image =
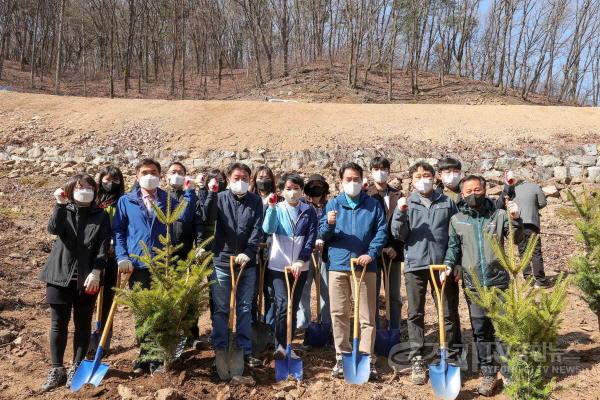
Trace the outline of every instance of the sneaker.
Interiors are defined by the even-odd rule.
[[[427,374],[424,362],[420,356],[416,356],[412,363],[411,374],[411,380],[414,385],[425,385],[427,378]]]
[[[70,387],[74,375],[76,371],[79,366],[79,363],[75,364],[67,371],[67,377],[65,386],[68,387]]]
[[[133,367],[133,373],[138,375],[143,374],[147,372],[149,372],[149,363],[137,359],[133,361],[132,369]]]
[[[278,346],[273,355],[274,360],[284,360],[286,355],[285,349],[284,349],[282,345],[278,345]]]
[[[262,365],[262,361],[261,360],[250,355],[248,355],[244,357],[246,365],[250,368],[254,368],[258,367]]]
[[[496,375],[484,375],[480,384],[478,388],[478,392],[480,395],[488,397],[493,395],[495,390],[499,382]]]
[[[304,344],[300,345],[300,349],[303,351],[307,352],[311,350],[312,348],[313,347],[309,344],[302,343]]]
[[[333,368],[332,369],[331,376],[334,378],[343,378],[343,362],[341,357],[336,357],[336,362]]]
[[[540,288],[544,289],[549,288],[551,287],[551,283],[546,279],[542,280],[539,280],[535,282],[534,287],[536,288]]]
[[[290,357],[293,359],[300,359],[300,356],[292,349],[290,352]]]
[[[149,368],[148,368],[151,375],[160,374],[166,371],[163,362],[154,361],[149,363]]]
[[[379,375],[377,371],[374,363],[373,362],[370,366],[370,370],[369,381],[376,381],[379,379]]]
[[[46,382],[42,386],[41,391],[46,392],[56,388],[66,383],[67,377],[66,369],[63,367],[53,367],[48,374]]]

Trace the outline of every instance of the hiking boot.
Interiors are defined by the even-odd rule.
[[[369,381],[378,381],[379,377],[379,375],[377,371],[374,363],[371,363],[370,368]]]
[[[79,363],[76,364],[75,363],[72,367],[71,366],[67,372],[67,377],[65,386],[68,387],[70,387],[74,375],[79,366]]]
[[[341,356],[340,357],[336,357],[336,362],[333,368],[332,369],[331,376],[334,378],[343,378],[343,362]]]
[[[149,363],[149,367],[148,368],[151,375],[160,374],[165,372],[165,368],[163,362],[154,361]]]
[[[544,280],[537,280],[534,285],[535,288],[539,288],[546,289],[552,287],[551,282],[550,282],[546,279],[542,279]]]
[[[427,374],[425,364],[420,356],[416,356],[412,363],[411,374],[411,382],[415,385],[425,385],[427,378]]]
[[[66,383],[67,378],[66,369],[63,367],[53,367],[48,374],[46,382],[42,386],[41,391],[46,392],[56,388]]]
[[[285,349],[280,345],[279,344],[273,355],[274,360],[284,360],[286,355]]]
[[[262,361],[261,360],[250,355],[248,355],[244,357],[246,366],[250,368],[254,368],[258,367],[262,365]]]
[[[480,395],[488,397],[493,395],[496,388],[499,382],[497,378],[496,374],[492,375],[484,375],[480,384],[478,388],[478,392]]]

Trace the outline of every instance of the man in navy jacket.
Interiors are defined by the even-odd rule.
[[[320,235],[328,247],[329,290],[334,338],[336,353],[336,363],[332,371],[332,376],[339,377],[343,376],[342,353],[351,352],[350,333],[350,326],[353,285],[350,264],[351,258],[359,258],[355,270],[359,275],[363,268],[367,268],[360,289],[360,351],[372,355],[375,341],[376,298],[376,282],[377,260],[387,240],[387,226],[385,212],[377,200],[364,193],[362,189],[363,169],[355,163],[346,163],[340,169],[339,174],[342,181],[343,193],[327,203],[326,210],[320,221]],[[371,356],[371,380],[377,379],[377,373],[374,367],[375,356]]]
[[[139,186],[119,199],[115,215],[112,222],[114,241],[114,247],[120,273],[132,273],[130,280],[130,286],[138,282],[145,288],[150,288],[151,278],[149,267],[136,258],[130,256],[133,254],[141,256],[143,252],[140,242],[144,242],[147,247],[152,252],[153,247],[162,247],[158,236],[166,234],[166,226],[158,220],[152,207],[153,203],[166,213],[167,207],[167,193],[159,188],[161,169],[160,164],[152,159],[147,158],[141,160],[136,167],[136,173]],[[182,196],[188,205],[179,219],[185,223],[192,220],[195,209],[196,195],[193,190],[187,189]],[[155,368],[161,363],[144,363],[136,361],[134,371],[138,373],[142,372],[148,368]],[[179,203],[178,199],[172,198],[171,203],[171,210],[175,209]]]
[[[244,350],[246,364],[250,367],[255,367],[261,364],[260,360],[252,358],[251,323],[251,304],[256,282],[255,264],[256,256],[262,233],[261,228],[263,217],[263,206],[261,197],[248,191],[251,172],[250,168],[242,163],[234,163],[228,168],[227,175],[229,190],[219,193],[217,204],[217,215],[214,239],[212,250],[214,257],[214,270],[211,280],[215,282],[211,287],[214,308],[212,318],[213,325],[212,342],[215,349],[227,348],[229,307],[231,286],[230,265],[230,257],[234,255],[236,272],[243,264],[244,269],[239,279],[236,296],[236,308],[237,316],[236,326],[238,346]]]

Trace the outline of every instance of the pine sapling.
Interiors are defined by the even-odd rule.
[[[473,269],[471,273],[475,287],[475,291],[467,290],[467,294],[473,301],[485,309],[494,326],[496,337],[507,348],[502,360],[505,364],[511,379],[505,387],[505,393],[512,399],[527,400],[548,399],[554,387],[554,378],[548,380],[545,373],[555,349],[557,336],[561,321],[560,313],[565,309],[568,281],[561,274],[556,281],[552,291],[535,288],[533,276],[526,280],[521,277],[522,271],[529,266],[538,238],[536,234],[531,237],[522,256],[519,261],[514,244],[514,230],[509,222],[508,242],[505,248],[501,239],[494,236],[488,236],[487,239],[500,264],[510,275],[509,287],[504,290],[494,286],[484,287]]]

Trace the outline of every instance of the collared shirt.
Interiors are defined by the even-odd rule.
[[[360,195],[353,199],[345,193],[344,193],[347,202],[349,206],[353,209],[355,209],[359,203],[360,197]]]
[[[156,191],[153,193],[148,192],[148,191],[142,188],[141,187],[141,192],[143,201],[145,206],[149,213],[153,213],[153,210],[152,205],[155,201],[156,197]]]

